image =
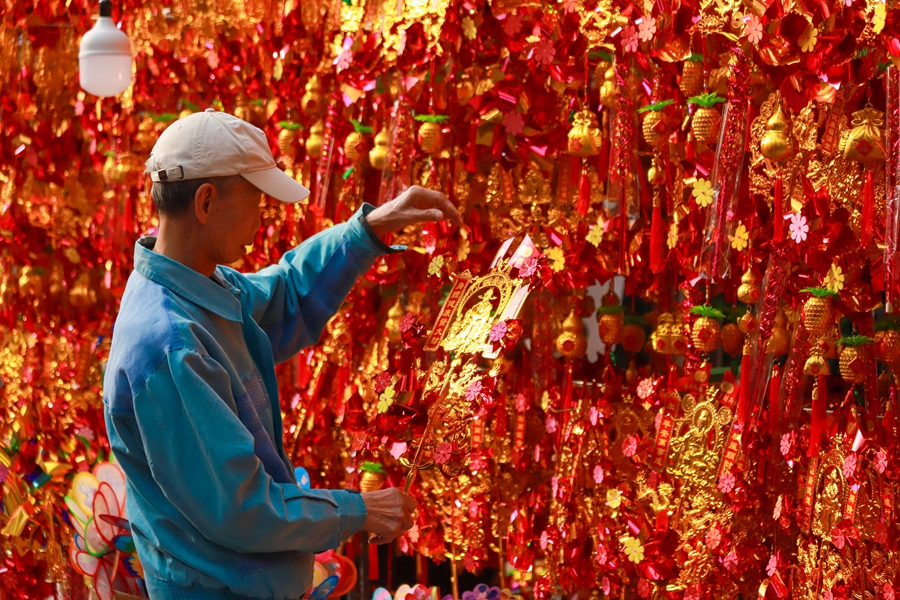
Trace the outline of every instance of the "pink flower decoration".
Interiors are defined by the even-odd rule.
[[[736,570],[737,564],[737,557],[736,553],[732,551],[723,559],[723,565],[727,570],[732,571]]]
[[[639,26],[639,37],[641,41],[648,42],[652,40],[657,30],[657,24],[655,18],[651,16],[648,16],[643,19]]]
[[[806,240],[809,229],[806,218],[802,214],[796,213],[791,216],[790,237],[798,244]]]
[[[839,550],[844,548],[848,540],[845,532],[840,527],[836,527],[831,531],[831,536],[832,542]]]
[[[598,564],[603,565],[608,561],[608,557],[607,552],[605,546],[601,545],[597,547],[596,552],[597,560]]]
[[[553,415],[549,415],[545,422],[545,428],[547,432],[552,434],[556,432],[558,427],[558,423],[556,419]]]
[[[874,466],[877,471],[881,474],[883,474],[887,467],[887,455],[883,450],[879,450],[876,454],[874,461]]]
[[[520,135],[523,131],[525,122],[522,116],[518,112],[512,111],[505,114],[502,122],[505,129],[508,133],[514,136]]]
[[[895,600],[895,594],[891,583],[885,583],[882,589],[885,600]]]
[[[549,536],[548,531],[544,530],[541,535],[540,540],[540,546],[542,550],[546,550],[549,540]]]
[[[593,471],[593,478],[596,484],[602,484],[604,477],[604,472],[602,466],[596,465]]]
[[[477,453],[471,457],[469,461],[469,465],[472,471],[475,472],[482,470],[487,467],[487,462],[485,457],[482,453]]]
[[[596,426],[601,413],[599,411],[596,407],[591,407],[589,414],[589,419],[592,426]]]
[[[746,36],[752,44],[757,44],[762,39],[763,29],[762,25],[759,19],[756,15],[750,15],[744,18],[744,27],[743,36]]]
[[[519,393],[515,400],[515,405],[517,412],[524,412],[528,409],[528,404],[527,397],[523,394]]]
[[[76,435],[82,437],[91,442],[95,440],[95,434],[90,427],[83,427],[77,431]]]
[[[790,433],[787,433],[782,436],[780,444],[780,448],[782,455],[786,456],[791,452],[792,441]]]
[[[637,394],[640,399],[645,400],[651,396],[653,392],[654,387],[652,379],[648,378],[641,381],[638,385],[637,390]]]
[[[548,65],[553,61],[556,51],[552,43],[549,40],[543,39],[535,44],[534,51],[534,58],[543,65]]]
[[[719,478],[718,489],[725,494],[731,493],[735,486],[736,480],[733,474],[729,472],[726,472]]]
[[[622,42],[626,51],[633,53],[637,51],[638,45],[638,36],[637,31],[633,25],[627,25],[622,32]]]
[[[525,278],[530,278],[537,272],[538,264],[537,258],[533,257],[525,261],[519,268],[519,277],[524,279]]]
[[[857,457],[855,453],[850,453],[845,459],[843,463],[842,470],[843,475],[846,479],[850,479],[854,474],[856,469],[857,463]]]
[[[374,391],[378,394],[383,393],[388,386],[391,385],[391,378],[390,374],[386,372],[381,372],[376,378],[374,384]]]
[[[601,585],[605,595],[609,595],[611,588],[611,584],[607,576],[603,576],[605,577],[602,580]]]
[[[623,443],[623,454],[627,457],[631,458],[637,453],[638,441],[636,436],[629,436]]]
[[[353,53],[348,46],[348,48],[344,48],[342,52],[335,58],[333,62],[337,67],[337,71],[342,71],[348,69],[352,65],[353,57]]]
[[[722,537],[720,530],[716,527],[712,527],[708,532],[706,536],[706,544],[709,548],[714,550],[718,547],[721,542]]]
[[[579,9],[579,5],[577,0],[566,0],[564,4],[564,8],[567,13],[571,13],[575,12]]]
[[[411,329],[415,324],[415,317],[412,313],[408,313],[400,320],[399,328],[402,333],[405,333]]]
[[[437,447],[435,453],[435,463],[440,464],[444,464],[450,460],[451,456],[452,448],[450,443],[446,442],[441,442]]]
[[[887,544],[887,536],[888,532],[887,529],[883,523],[880,522],[876,524],[875,533],[875,538],[877,543],[883,544]]]
[[[684,596],[684,600],[699,600],[700,596],[700,584],[694,584],[685,591]]]
[[[515,36],[522,30],[522,17],[517,14],[511,14],[506,16],[503,26],[504,32],[509,36]]]
[[[483,385],[481,380],[474,380],[468,387],[465,393],[465,397],[467,401],[471,402],[475,402],[481,397],[483,390]]]
[[[507,330],[507,326],[506,321],[500,321],[494,325],[491,329],[489,333],[489,340],[492,342],[500,342],[506,336]]]
[[[823,595],[823,600],[834,600],[833,592],[829,588]]]
[[[774,575],[777,570],[778,565],[777,556],[774,555],[770,557],[767,565],[766,570],[768,576],[771,577]]]
[[[646,579],[641,578],[638,583],[637,588],[637,592],[641,598],[648,598],[650,594],[650,586]]]

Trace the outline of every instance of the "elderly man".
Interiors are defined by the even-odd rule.
[[[116,323],[104,383],[105,416],[111,446],[128,479],[127,511],[152,600],[297,599],[311,588],[314,553],[332,549],[361,529],[370,532],[374,544],[393,540],[412,525],[413,499],[395,488],[361,494],[352,490],[304,490],[283,447],[281,414],[274,366],[314,343],[355,282],[379,256],[404,249],[385,245],[379,237],[415,223],[447,218],[461,225],[459,213],[443,194],[415,187],[378,208],[365,204],[352,219],[312,237],[288,253],[276,264],[249,275],[223,266],[239,259],[259,228],[261,195],[295,203],[309,196],[305,188],[277,168],[263,131],[235,117],[212,109],[175,121],[161,134],[147,163],[160,222],[158,237],[140,238]]]

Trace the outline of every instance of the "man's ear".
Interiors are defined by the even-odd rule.
[[[204,225],[207,223],[212,210],[213,201],[217,193],[216,187],[209,183],[204,183],[196,190],[194,201],[194,209],[197,219]]]

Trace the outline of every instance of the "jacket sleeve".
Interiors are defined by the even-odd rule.
[[[366,516],[365,504],[359,494],[341,490],[304,490],[294,483],[278,483],[267,473],[254,451],[254,437],[238,418],[229,375],[223,367],[212,359],[191,350],[177,350],[169,353],[135,398],[135,415],[152,475],[168,499],[205,538],[217,544],[242,553],[275,552],[294,550],[315,553],[338,547],[341,541],[363,528]]]
[[[401,251],[403,247],[389,247],[376,237],[363,217],[375,208],[365,203],[349,221],[332,227],[310,238],[284,255],[279,262],[252,274],[242,274],[229,269],[223,271],[233,284],[242,290],[242,302],[270,339],[276,364],[285,361],[304,348],[316,343],[329,319],[335,314],[359,276],[365,273],[380,255]]]

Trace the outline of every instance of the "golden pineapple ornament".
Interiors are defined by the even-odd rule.
[[[575,113],[573,120],[572,126],[568,134],[568,150],[569,154],[584,157],[599,155],[602,139],[596,115],[590,109],[585,109]]]
[[[345,140],[343,148],[345,156],[354,164],[359,164],[366,156],[368,152],[368,144],[364,134],[370,134],[373,130],[371,126],[366,126],[355,120],[351,120],[355,130],[349,134]]]
[[[360,492],[373,492],[381,489],[386,481],[386,474],[381,464],[373,462],[364,462],[361,467],[361,471],[359,483]]]
[[[842,378],[849,383],[859,383],[865,380],[867,373],[866,365],[869,348],[874,340],[868,337],[860,335],[847,336],[838,341],[842,346],[839,362],[839,370]]]
[[[682,74],[679,84],[679,88],[686,97],[694,96],[702,92],[704,71],[701,55],[692,55],[689,59],[684,62]]]
[[[693,324],[691,332],[692,341],[694,345],[700,352],[707,353],[713,352],[718,346],[721,339],[721,327],[719,320],[724,319],[724,314],[717,309],[707,306],[698,306],[691,308],[690,313],[698,317]]]
[[[721,332],[721,341],[723,350],[730,355],[734,357],[741,353],[743,346],[743,335],[738,325],[733,323],[730,323],[723,326]]]
[[[584,334],[584,328],[582,320],[576,315],[573,308],[562,324],[562,331],[556,340],[556,347],[558,352],[565,358],[569,360],[574,360],[580,358],[585,354],[587,347],[587,340]]]
[[[837,293],[827,288],[806,288],[800,292],[810,293],[811,297],[804,304],[801,320],[807,332],[816,337],[823,335],[834,322],[834,311],[832,298]]]
[[[618,296],[611,290],[602,298],[602,305],[598,310],[599,315],[598,320],[598,332],[603,343],[608,346],[619,343],[624,326],[623,309],[620,305]]]
[[[775,162],[782,162],[788,160],[793,154],[793,144],[790,137],[791,124],[788,118],[783,111],[780,102],[778,102],[774,113],[767,121],[765,127],[766,131],[761,141],[761,152],[764,157]]]
[[[879,360],[895,369],[900,365],[900,332],[894,329],[884,329],[876,333],[875,342],[876,355]]]
[[[648,145],[656,147],[662,144],[666,139],[667,122],[663,111],[666,107],[674,102],[673,100],[666,100],[642,107],[638,112],[644,114],[642,121],[642,131],[644,139]]]
[[[320,119],[311,127],[309,136],[307,139],[305,146],[307,154],[309,157],[316,160],[322,157],[322,148],[324,140],[324,122]]]
[[[449,118],[445,115],[416,115],[415,120],[421,122],[417,134],[417,140],[421,150],[430,156],[436,156],[443,150],[444,144],[444,137],[442,123]]]
[[[389,150],[390,137],[386,128],[380,131],[374,138],[374,145],[368,154],[370,163],[373,168],[379,170],[384,169],[387,163],[387,159]]]
[[[688,99],[688,103],[698,106],[691,120],[691,129],[697,141],[705,144],[709,144],[716,141],[718,135],[721,122],[721,114],[715,106],[718,103],[724,102],[726,100],[720,97],[714,92],[694,96]]]

